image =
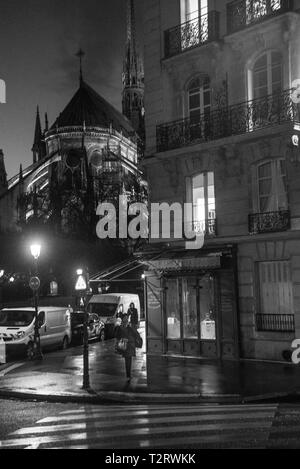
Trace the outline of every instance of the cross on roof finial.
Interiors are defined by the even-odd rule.
[[[80,48],[76,55],[79,58],[80,62],[80,82],[81,84],[83,80],[82,65],[82,59],[85,55],[85,52]]]

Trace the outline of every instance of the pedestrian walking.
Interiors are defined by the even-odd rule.
[[[136,357],[136,347],[140,347],[142,340],[139,334],[136,329],[129,324],[128,318],[128,314],[123,314],[122,320],[122,324],[116,328],[115,332],[116,344],[116,352],[120,354],[124,357],[125,361],[126,375],[128,383],[131,379],[132,357]]]
[[[139,324],[138,311],[135,307],[135,305],[132,301],[128,310],[127,314],[130,319],[130,322],[131,326],[137,330]]]

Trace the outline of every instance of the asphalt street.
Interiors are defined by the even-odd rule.
[[[116,405],[100,405],[56,404],[2,400],[0,404],[0,449],[120,449],[148,449],[157,448],[161,450],[242,448],[259,449],[289,449],[300,448],[300,405],[294,404],[220,405],[140,405],[136,406]]]

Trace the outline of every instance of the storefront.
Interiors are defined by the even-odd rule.
[[[148,263],[148,270],[145,274],[145,285],[147,300],[147,353],[171,354],[200,357],[217,358],[235,358],[239,357],[238,341],[237,300],[235,264],[235,251],[232,247],[221,249],[194,251],[171,251],[162,253],[160,258]]]

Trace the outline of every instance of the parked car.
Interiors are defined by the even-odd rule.
[[[35,311],[33,308],[5,308],[0,311],[0,339],[5,342],[7,354],[16,355],[26,355],[32,358],[34,345]],[[61,348],[66,349],[70,343],[71,335],[71,327],[70,320],[71,310],[65,307],[40,307],[38,313],[38,321],[41,347],[43,351],[48,349],[57,348]]]
[[[105,341],[105,326],[97,314],[88,314],[88,336],[89,340],[94,340]],[[72,344],[83,344],[84,328],[84,315],[85,313],[81,311],[71,313],[71,322],[72,340]]]

